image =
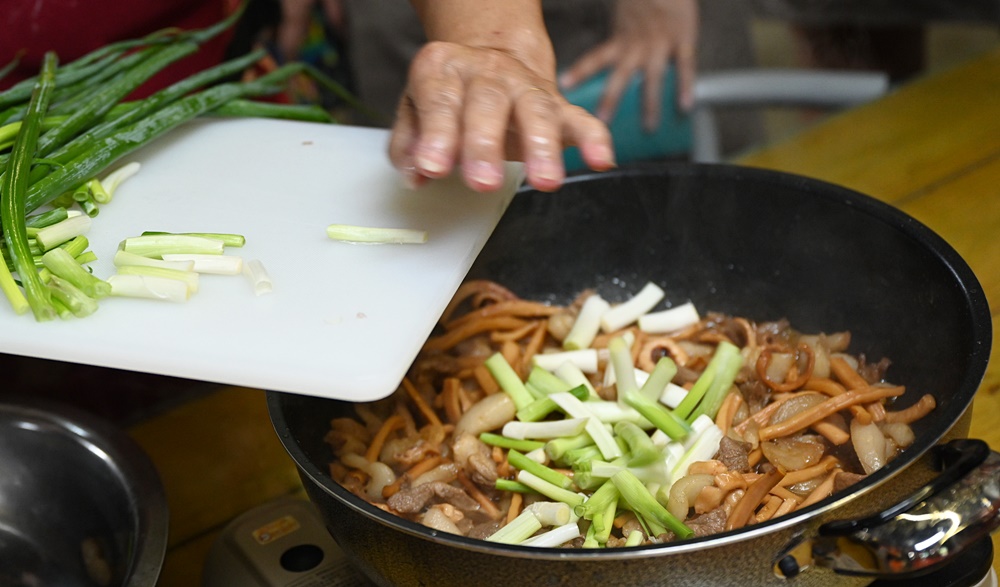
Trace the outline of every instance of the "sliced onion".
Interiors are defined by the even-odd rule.
[[[851,432],[852,442],[860,462],[866,474],[870,474],[880,469],[886,462],[887,458],[885,437],[876,423],[862,424],[855,420],[851,421]]]
[[[881,430],[883,434],[892,439],[898,447],[904,448],[909,446],[914,442],[915,438],[912,428],[907,423],[881,423]]]
[[[816,464],[822,459],[826,448],[822,438],[818,436],[804,434],[798,436],[778,438],[773,440],[762,442],[760,446],[764,455],[768,461],[787,472],[803,469]]]
[[[827,398],[823,394],[810,392],[801,392],[786,401],[776,409],[769,421],[769,425],[776,425],[814,406],[824,402]]]
[[[667,506],[668,511],[682,521],[687,518],[690,509],[701,490],[706,486],[714,484],[714,477],[711,475],[687,475],[676,481],[670,488]]]

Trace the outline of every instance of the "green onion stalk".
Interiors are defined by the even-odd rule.
[[[50,291],[40,279],[29,248],[26,223],[28,180],[40,132],[40,123],[46,111],[51,94],[55,86],[56,55],[50,51],[45,56],[41,73],[31,95],[26,116],[14,144],[9,162],[0,182],[0,221],[12,261],[20,279],[29,306],[38,322],[56,318],[56,311],[52,304]],[[15,298],[12,302],[16,311],[22,307]]]

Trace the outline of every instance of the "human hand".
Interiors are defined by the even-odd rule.
[[[605,170],[615,166],[610,134],[605,125],[581,108],[569,104],[557,89],[552,56],[535,57],[535,50],[522,53],[461,43],[438,41],[425,45],[412,62],[407,86],[401,99],[390,143],[390,159],[412,185],[447,176],[458,164],[466,184],[478,191],[492,191],[503,185],[503,160],[524,160],[527,182],[538,190],[551,191],[560,187],[564,181],[563,146],[577,145],[586,164],[596,170]]]
[[[699,25],[697,0],[616,0],[615,23],[612,35],[608,40],[584,55],[559,77],[562,88],[571,88],[605,69],[611,68],[604,92],[596,111],[598,118],[608,123],[613,117],[621,97],[634,74],[642,72],[643,125],[652,132],[659,124],[661,117],[663,80],[669,63],[673,61],[677,76],[677,104],[682,111],[689,111],[693,106],[693,93],[696,70],[696,49]]]

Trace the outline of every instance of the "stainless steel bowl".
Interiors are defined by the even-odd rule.
[[[126,433],[91,415],[55,404],[0,399],[0,586],[143,587],[155,585],[161,570],[167,540],[168,512],[164,491],[156,470],[137,444]]]

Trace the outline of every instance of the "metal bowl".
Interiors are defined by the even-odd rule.
[[[93,416],[55,404],[26,401],[0,400],[0,586],[135,587],[154,586],[159,576],[167,543],[168,510],[162,485],[154,467],[135,442],[122,431]]]

